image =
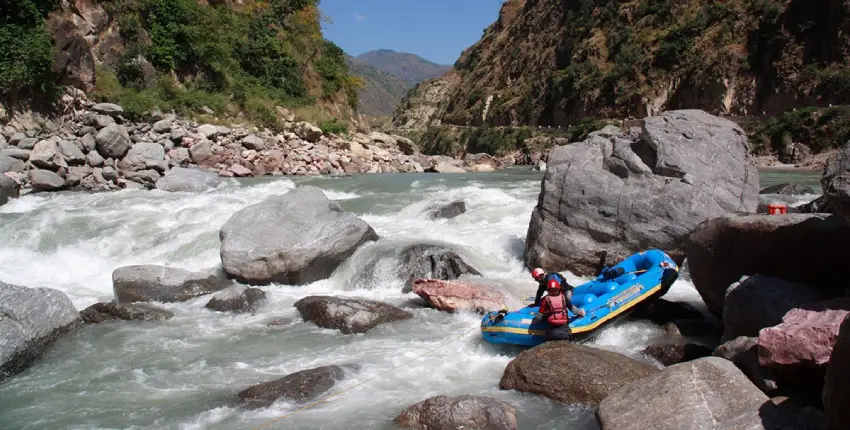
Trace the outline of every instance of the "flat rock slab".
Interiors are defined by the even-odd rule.
[[[563,341],[551,341],[522,352],[508,364],[498,385],[502,389],[539,394],[560,402],[570,404],[583,404],[595,407],[610,393],[627,384],[655,374],[659,371],[655,366],[630,358],[619,353]]]
[[[222,264],[227,275],[246,284],[261,284],[278,283],[293,285],[302,285],[328,278],[334,270],[366,242],[379,239],[377,234],[365,221],[341,209],[338,204],[328,199],[320,189],[312,186],[303,186],[284,195],[271,198],[261,203],[249,206],[235,213],[220,230]]]
[[[503,401],[488,397],[467,395],[455,396],[446,396],[442,395],[433,397],[408,407],[395,418],[394,422],[403,428],[410,429],[446,430],[467,429],[517,430],[516,409],[511,405]]]
[[[178,268],[150,265],[124,266],[115,270],[112,275],[114,292],[118,303],[143,302],[181,302],[200,296],[220,291],[234,285],[232,281],[201,273],[192,272]]]
[[[759,409],[770,399],[755,387],[732,362],[716,357],[707,357],[667,367],[661,372],[625,386],[613,392],[602,401],[597,412],[597,418],[603,430],[692,430],[715,429],[763,429]]]
[[[371,300],[325,296],[309,296],[297,301],[294,305],[304,320],[314,323],[322,328],[337,329],[345,334],[364,333],[379,325],[412,318],[412,314],[395,306],[381,302]]]
[[[585,141],[557,147],[550,152],[537,206],[533,210],[526,241],[525,262],[528,267],[541,267],[547,270],[569,270],[580,276],[598,274],[604,264],[620,261],[635,252],[651,248],[663,249],[673,256],[682,255],[685,240],[695,226],[706,219],[730,213],[753,213],[757,210],[759,175],[749,151],[746,135],[737,124],[699,110],[666,111],[659,116],[645,118],[641,136],[629,134],[613,125],[592,133]]]
[[[295,372],[279,379],[250,387],[238,393],[238,398],[247,406],[252,408],[269,406],[279,399],[301,402],[312,399],[329,390],[340,380],[344,377],[344,369],[336,365],[331,365]]]
[[[511,297],[497,287],[462,281],[447,281],[435,279],[417,279],[413,285],[413,292],[421,297],[431,307],[439,310],[448,312],[469,311],[481,313],[501,310],[504,306],[513,309],[523,305],[517,297]]]
[[[26,369],[54,342],[80,324],[80,315],[68,297],[60,291],[48,288],[29,288],[0,282],[0,382]]]
[[[121,320],[128,321],[132,320],[145,321],[152,321],[170,319],[175,315],[172,312],[149,305],[140,303],[124,304],[109,302],[107,303],[97,303],[92,305],[80,312],[83,320],[87,323],[96,324],[112,320]]]

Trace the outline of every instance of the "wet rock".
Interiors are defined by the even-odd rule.
[[[97,151],[104,157],[117,160],[123,158],[125,154],[129,151],[131,142],[128,132],[123,126],[116,124],[112,124],[100,130],[95,138]]]
[[[25,167],[25,163],[21,160],[4,155],[0,155],[0,174],[8,172],[23,172]]]
[[[80,324],[80,315],[68,297],[60,291],[48,288],[29,288],[0,282],[0,382],[27,369],[51,344]]]
[[[525,254],[526,266],[553,270],[569,270],[578,275],[596,275],[605,263],[620,261],[635,252],[650,248],[660,248],[675,256],[682,254],[685,240],[695,226],[708,218],[730,213],[755,212],[758,201],[758,171],[748,152],[747,136],[736,123],[696,110],[666,111],[659,116],[644,118],[642,139],[637,140],[612,125],[592,134],[586,141],[555,148],[549,154],[538,205],[533,212],[527,235]]]
[[[523,303],[516,297],[511,297],[504,292],[492,286],[460,281],[446,281],[434,279],[416,279],[413,284],[413,291],[428,303],[430,307],[443,311],[453,312],[464,311],[470,311],[484,313],[491,311],[497,311],[504,307],[511,309],[521,307]]]
[[[294,305],[305,321],[312,322],[322,328],[337,329],[346,334],[364,333],[379,325],[412,318],[412,314],[397,307],[381,302],[363,299],[326,296],[309,296],[297,301]]]
[[[707,320],[681,319],[675,319],[662,325],[667,334],[684,336],[689,337],[693,337],[712,336],[719,339],[722,334],[722,326],[711,321]]]
[[[216,173],[194,168],[190,168],[174,167],[156,182],[156,188],[160,190],[172,192],[194,192],[198,193],[212,190],[221,185],[221,179]]]
[[[216,293],[210,301],[206,304],[205,308],[223,312],[227,312],[244,313],[253,312],[266,300],[266,293],[257,288],[252,288],[241,285],[236,285]]]
[[[784,315],[789,311],[804,304],[823,300],[827,297],[815,289],[803,284],[788,282],[778,278],[756,274],[730,286],[726,293],[723,311],[724,332],[722,341],[732,340],[741,336],[758,336],[761,329],[781,323]]]
[[[432,219],[436,219],[440,218],[445,219],[450,219],[460,215],[466,212],[466,203],[463,201],[456,201],[441,207],[435,208],[429,211],[429,217]]]
[[[802,184],[796,183],[783,183],[763,188],[758,194],[767,194],[794,195],[799,195],[814,194],[815,192],[812,188]]]
[[[563,341],[551,341],[522,352],[507,365],[499,385],[501,389],[539,394],[560,402],[570,404],[585,404],[595,407],[614,390],[632,382],[648,377],[658,372],[654,366],[625,356],[618,353]]]
[[[465,274],[480,275],[480,272],[465,262],[461,256],[446,245],[435,243],[420,243],[410,245],[397,249],[398,261],[398,274],[403,279],[407,279],[403,292],[411,292],[413,287],[413,280],[421,278],[427,278],[443,280],[454,280]]]
[[[200,296],[220,291],[234,285],[231,281],[202,273],[192,272],[177,268],[151,265],[124,266],[114,270],[112,276],[114,292],[118,303],[145,302],[181,302]]]
[[[838,337],[840,326],[850,312],[850,296],[826,301],[806,304],[790,310],[783,316],[780,324],[761,330],[758,335],[758,348],[760,365],[777,370],[782,373],[803,372],[808,368],[815,368],[824,373]]]
[[[517,429],[516,409],[508,403],[489,397],[467,395],[455,396],[441,396],[433,397],[408,407],[395,418],[394,422],[403,428],[414,429],[476,429],[513,430]]]
[[[650,345],[644,350],[644,354],[657,360],[665,366],[670,366],[674,364],[685,362],[712,355],[712,349],[700,344],[686,343],[658,343]]]
[[[82,318],[85,323],[96,324],[112,320],[129,320],[150,321],[170,319],[175,315],[172,312],[154,307],[146,304],[123,304],[111,302],[105,303],[101,302],[92,305],[80,312]]]
[[[243,209],[234,214],[220,230],[222,264],[227,275],[247,284],[266,284],[275,282],[293,285],[301,285],[327,278],[344,261],[366,242],[379,239],[371,226],[356,216],[342,210],[338,204],[328,199],[320,189],[312,186],[303,186],[284,195],[271,198]]]
[[[4,174],[0,174],[0,205],[7,203],[10,199],[14,198],[18,198],[20,194],[20,185],[14,180]]]
[[[838,339],[833,349],[828,366],[823,393],[823,403],[829,425],[829,430],[850,429],[850,382],[850,334],[850,316],[847,316],[841,325]]]
[[[775,392],[777,385],[775,376],[771,370],[763,367],[759,364],[758,351],[758,337],[751,337],[742,336],[733,340],[725,342],[714,350],[713,355],[719,357],[726,359],[734,363],[756,387],[768,394]]]
[[[729,361],[715,357],[707,357],[668,367],[658,373],[614,391],[602,401],[597,412],[597,418],[603,430],[613,429],[622,430],[641,429],[666,430],[728,429],[756,429],[771,428],[762,425],[762,420],[771,418],[760,416],[760,410],[769,398],[760,391]]]
[[[842,295],[846,284],[846,274],[841,270],[835,270],[850,261],[850,247],[835,247],[834,243],[850,243],[850,225],[841,217],[822,214],[789,214],[782,216],[758,215],[719,217],[700,224],[691,235],[686,249],[692,281],[709,309],[717,315],[722,313],[725,294],[728,287],[744,275],[759,274],[811,286],[830,297]]]
[[[341,366],[332,365],[298,371],[276,380],[252,386],[238,393],[238,397],[246,406],[255,408],[270,406],[277,400],[281,398],[291,401],[300,402],[313,399],[332,388],[337,382],[344,378],[345,372]]]
[[[29,171],[29,179],[32,189],[38,191],[53,191],[62,189],[65,185],[65,180],[57,174],[47,170],[34,169]]]
[[[818,213],[830,213],[846,217],[850,216],[850,142],[847,142],[843,148],[829,160],[821,178],[821,186],[823,191],[823,195],[814,201],[800,207],[801,212]]]

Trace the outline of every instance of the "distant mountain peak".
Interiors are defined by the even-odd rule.
[[[359,61],[368,64],[376,69],[399,77],[411,87],[424,80],[435,78],[441,76],[451,69],[451,65],[442,65],[435,63],[415,54],[394,51],[387,49],[376,49],[359,55],[355,58]]]

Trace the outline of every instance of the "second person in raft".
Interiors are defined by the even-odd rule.
[[[547,290],[548,295],[542,299],[538,312],[534,319],[535,322],[546,318],[549,325],[546,335],[547,340],[572,340],[572,332],[569,326],[569,316],[566,310],[569,310],[580,317],[584,317],[586,313],[583,309],[576,307],[563,292],[561,283],[555,279],[551,279],[548,283]]]

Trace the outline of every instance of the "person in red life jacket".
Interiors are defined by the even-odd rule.
[[[557,281],[561,286],[561,290],[567,295],[567,299],[570,299],[572,294],[573,286],[569,284],[565,278],[560,273],[554,272],[548,274],[541,268],[534,268],[531,273],[532,277],[539,283],[534,302],[527,307],[535,307],[540,306],[543,295],[547,290],[549,282],[553,280]]]
[[[573,305],[566,295],[562,293],[561,283],[554,279],[549,281],[547,288],[548,295],[542,300],[538,313],[534,318],[535,321],[540,321],[545,317],[550,327],[546,334],[548,340],[572,340],[572,334],[569,324],[569,319],[568,310],[581,317],[587,315],[584,310]]]

